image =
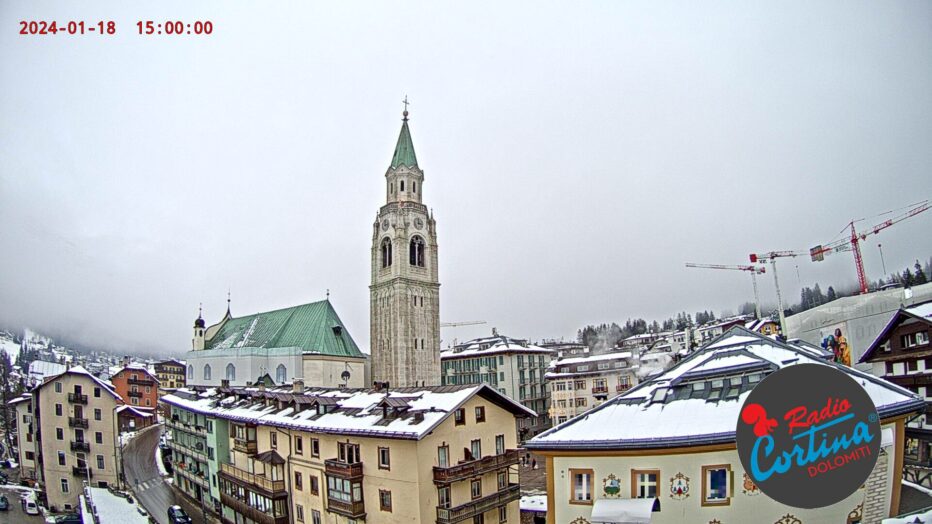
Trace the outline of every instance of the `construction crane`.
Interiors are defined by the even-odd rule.
[[[686,267],[695,268],[735,270],[750,272],[752,280],[755,299],[755,306],[756,316],[759,320],[761,316],[760,302],[756,277],[758,274],[762,274],[766,272],[765,267],[752,265],[727,265],[690,263],[686,262]]]
[[[441,322],[440,325],[441,328],[450,327],[455,327],[473,325],[477,325],[486,324],[486,321],[463,321],[459,322]]]
[[[784,306],[778,280],[778,276],[776,266],[776,259],[786,257],[795,257],[805,255],[803,253],[792,251],[773,251],[765,253],[753,253],[748,256],[752,264],[760,262],[761,264],[770,261],[775,283],[775,287],[778,301],[778,310],[781,332],[785,337],[786,333]]]
[[[848,238],[842,238],[825,245],[818,245],[810,249],[810,257],[813,262],[818,262],[824,260],[824,256],[836,252],[853,251],[860,290],[860,294],[868,293],[868,281],[864,267],[860,246],[860,242],[864,240],[869,236],[877,233],[899,222],[912,217],[929,209],[932,205],[926,200],[909,206],[909,210],[902,214],[875,225],[866,232],[858,233],[855,228],[855,219],[848,223],[842,231],[850,228],[850,234]]]

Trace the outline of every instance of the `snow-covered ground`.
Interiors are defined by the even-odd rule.
[[[159,473],[162,477],[169,475],[165,468],[162,456],[162,451],[161,447],[157,446],[155,448],[155,459],[158,469]]]
[[[20,351],[20,343],[14,342],[11,334],[4,332],[0,332],[0,349],[6,352],[10,357],[11,362],[15,362],[16,359]]]
[[[105,524],[148,524],[149,520],[140,509],[135,503],[131,503],[126,499],[113,494],[106,489],[102,488],[88,487],[87,491],[89,495],[88,501],[94,509],[100,523]]]
[[[126,446],[129,441],[136,436],[137,432],[126,432],[120,434],[120,444],[121,448]]]

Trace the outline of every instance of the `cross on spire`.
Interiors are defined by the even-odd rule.
[[[408,120],[408,111],[407,109],[409,104],[408,100],[407,95],[406,95],[403,101],[404,107],[403,116],[403,120],[406,121]]]

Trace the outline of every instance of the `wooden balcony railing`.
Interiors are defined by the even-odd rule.
[[[221,491],[221,503],[236,512],[250,520],[263,524],[288,524],[289,518],[286,511],[284,515],[273,515],[254,508],[243,502]]]
[[[71,441],[70,446],[71,451],[75,451],[90,452],[90,443],[83,441]]]
[[[591,390],[593,394],[608,394],[609,391],[607,387],[593,387]]]
[[[489,456],[479,459],[461,463],[454,466],[444,468],[438,467],[433,468],[434,483],[445,484],[468,479],[481,474],[517,464],[519,460],[519,454],[517,450],[513,449],[507,450],[502,454]]]
[[[134,391],[130,390],[129,392],[128,390],[128,396],[132,397],[141,398],[143,395],[144,394],[140,391]]]
[[[263,475],[250,473],[231,464],[220,463],[220,475],[234,482],[240,484],[244,484],[255,488],[259,488],[267,494],[273,496],[279,494],[286,496],[287,494],[284,480],[272,480]]]
[[[242,452],[249,454],[257,454],[257,442],[254,440],[245,440],[237,438],[234,438],[234,444],[233,448],[237,451]]]
[[[89,425],[88,418],[69,417],[69,427],[76,428],[80,428],[87,429]]]
[[[72,469],[73,475],[84,478],[93,477],[92,470],[86,466],[80,467],[82,466],[73,466]]]
[[[127,382],[131,385],[150,386],[154,386],[155,382],[150,379],[134,379],[130,378]]]
[[[328,511],[343,515],[349,518],[358,519],[364,519],[366,515],[365,509],[363,501],[351,502],[345,502],[328,497]]]
[[[631,386],[626,384],[620,384],[616,385],[616,392],[622,392],[626,391],[631,388]]]
[[[363,477],[363,462],[349,463],[342,462],[336,459],[327,459],[325,462],[325,470],[327,474],[340,477],[346,479],[355,479]]]
[[[70,393],[68,395],[68,400],[70,403],[88,405],[88,398],[86,394]]]
[[[509,486],[495,493],[472,501],[453,508],[447,508],[437,507],[437,524],[454,524],[472,518],[485,512],[507,504],[520,498],[520,489],[518,484],[510,484]]]

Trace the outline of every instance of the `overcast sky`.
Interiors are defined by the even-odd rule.
[[[384,177],[400,127],[401,99],[409,96],[413,141],[425,178],[424,195],[438,222],[442,321],[485,320],[487,325],[443,330],[443,345],[486,333],[493,327],[518,338],[572,338],[582,324],[668,317],[681,310],[730,309],[754,297],[745,273],[686,269],[684,262],[745,263],[750,251],[801,250],[834,239],[849,220],[863,218],[862,227],[888,218],[879,214],[932,196],[932,3],[928,2],[330,2],[92,2],[3,0],[0,14],[0,326],[33,326],[107,349],[177,353],[190,349],[191,327],[201,301],[208,322],[220,320],[231,288],[233,314],[240,315],[320,300],[329,287],[334,305],[357,342],[368,351],[371,227],[384,198]],[[932,255],[931,211],[869,238],[863,247],[871,279],[881,278],[880,241],[889,272]],[[855,282],[853,257],[842,252],[817,265],[805,258],[780,261],[781,288],[795,302],[803,285]],[[118,31],[114,36],[19,35],[20,20],[114,20]],[[211,36],[138,36],[138,20],[212,20]],[[764,301],[776,301],[769,272],[760,286]]]

